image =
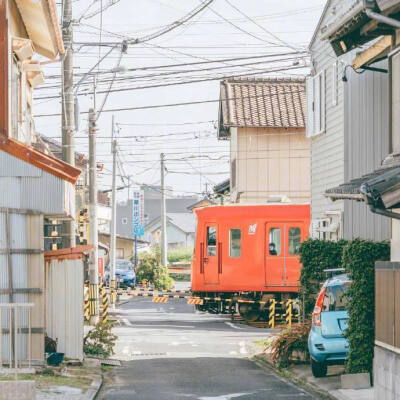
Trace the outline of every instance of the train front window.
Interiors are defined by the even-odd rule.
[[[208,227],[207,228],[207,255],[210,256],[215,256],[216,254],[216,234],[217,232],[216,227],[210,226]]]
[[[281,229],[279,228],[270,228],[269,235],[269,255],[276,256],[280,255],[281,253]]]
[[[299,252],[300,245],[301,239],[301,232],[300,228],[296,227],[293,227],[289,229],[288,238],[289,242],[288,245],[289,251],[289,255],[297,255]]]
[[[230,229],[230,257],[234,258],[238,258],[241,257],[241,229],[233,228],[235,229]]]

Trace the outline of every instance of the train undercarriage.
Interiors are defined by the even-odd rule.
[[[264,321],[268,321],[271,310],[271,304],[273,304],[274,310],[279,315],[285,314],[286,310],[287,301],[292,299],[291,306],[293,311],[298,313],[298,303],[297,301],[298,293],[276,293],[254,292],[194,292],[192,296],[201,298],[204,304],[196,305],[196,310],[217,314],[228,314],[232,315],[239,314],[245,320],[249,322]]]

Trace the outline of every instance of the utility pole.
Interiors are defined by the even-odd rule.
[[[73,81],[73,51],[72,47],[73,35],[72,12],[72,4],[73,0],[64,0],[64,5],[62,29],[63,39],[66,51],[62,64],[62,78],[63,76],[62,86],[62,160],[72,165],[75,165],[74,132],[75,130],[74,117],[74,104]],[[62,235],[63,243],[63,247],[75,247],[76,243],[75,230],[75,215],[72,215],[73,219],[64,222]],[[73,187],[73,197],[75,200],[75,187]],[[75,205],[75,201],[72,203]]]
[[[165,186],[165,157],[164,153],[161,153],[160,156],[161,181],[161,263],[163,266],[167,266],[167,236],[166,215],[166,206],[165,191],[166,193]]]
[[[112,117],[112,153],[113,157],[112,172],[112,195],[111,204],[112,214],[110,232],[111,237],[110,240],[110,286],[112,290],[116,288],[115,276],[116,258],[116,182],[117,160],[117,142],[114,138],[114,114]],[[113,307],[115,306],[115,297],[112,292],[111,298],[111,302]]]
[[[94,107],[89,110],[89,212],[90,234],[90,242],[93,246],[89,260],[89,293],[90,315],[90,325],[96,325],[99,321],[99,287],[98,264],[98,235],[97,200],[98,193],[97,186],[97,160],[96,137],[97,130],[96,99],[96,82],[94,78]]]

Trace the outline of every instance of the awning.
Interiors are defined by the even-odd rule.
[[[378,169],[373,172],[352,180],[336,187],[326,190],[325,196],[333,200],[341,200],[346,199],[366,202],[373,210],[378,209],[383,210],[400,207],[400,155],[391,155],[386,158],[381,168]]]

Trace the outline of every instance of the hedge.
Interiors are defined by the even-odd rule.
[[[315,300],[321,288],[321,283],[327,279],[327,275],[323,272],[325,269],[340,268],[342,265],[342,255],[344,246],[348,244],[348,241],[342,240],[336,242],[332,241],[327,241],[316,239],[309,239],[301,243],[300,250],[300,259],[302,265],[300,280],[300,296],[302,307],[302,314],[306,320],[310,317],[315,304]]]
[[[374,271],[375,261],[390,259],[390,247],[388,242],[375,242],[356,239],[346,245],[343,251],[343,264],[352,282],[348,290],[347,294],[349,302],[348,309],[349,316],[348,327],[345,332],[345,336],[349,342],[349,354],[346,363],[346,373],[352,373],[371,372],[372,370],[374,351],[374,340],[375,334],[374,330],[375,308],[375,275]]]

